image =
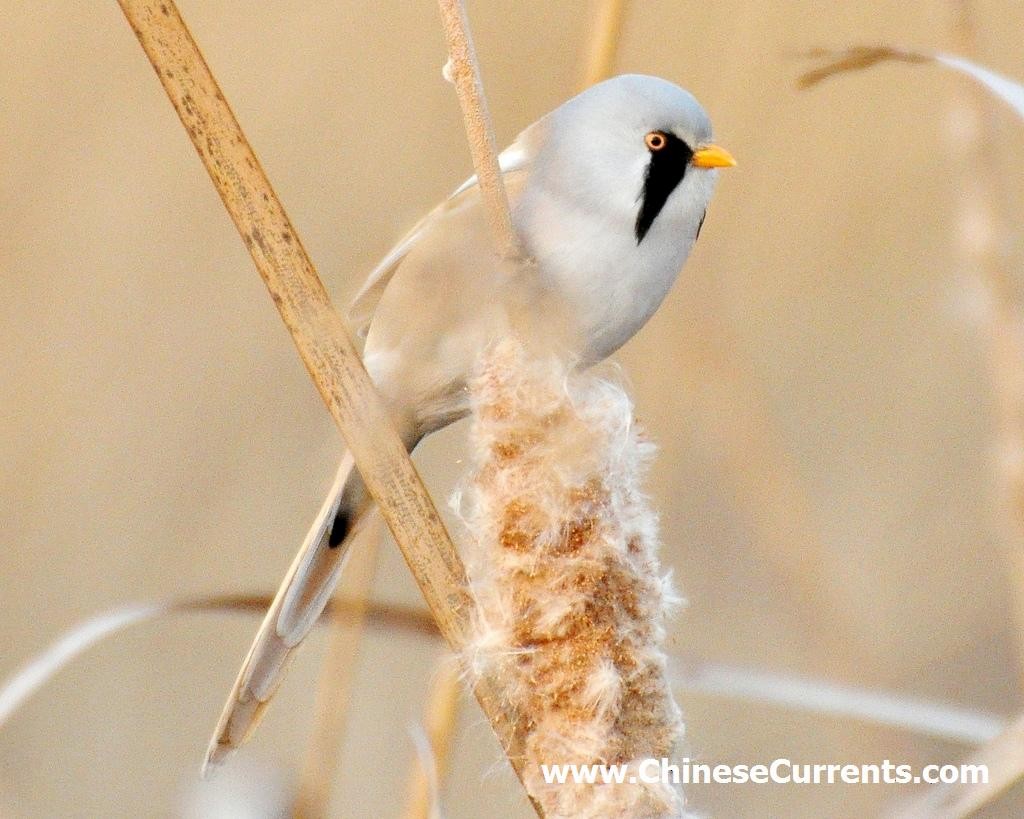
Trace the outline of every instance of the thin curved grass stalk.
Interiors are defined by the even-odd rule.
[[[42,652],[25,663],[0,689],[0,727],[47,682],[70,662],[101,641],[130,627],[172,614],[213,613],[244,613],[262,615],[272,600],[271,596],[247,595],[224,595],[127,604],[96,615],[68,630]],[[400,629],[437,637],[436,625],[428,613],[419,610],[389,605],[357,603],[353,601],[334,600],[326,608],[324,621],[345,621],[366,609],[366,618],[370,625],[377,628]]]
[[[189,135],[271,295],[309,373],[342,434],[367,487],[394,536],[444,638],[458,652],[468,643],[473,602],[468,593],[465,569],[451,539],[400,438],[392,425],[352,342],[294,228],[173,0],[118,0],[121,7]],[[508,710],[504,695],[484,684],[473,690],[515,771],[520,772],[522,717]],[[450,46],[463,48],[453,52],[456,84],[469,63],[477,100],[483,99],[461,2],[440,0]],[[497,164],[487,118],[470,123],[466,108],[467,131],[486,136],[474,149],[474,157],[490,151],[492,167]],[[506,198],[494,195],[490,188],[501,184],[499,175],[483,174],[479,182],[492,211],[503,209],[510,226]],[[450,13],[454,7],[458,14],[453,26]],[[498,246],[501,252],[512,253],[512,248]]]
[[[550,817],[681,816],[683,795],[673,785],[625,781],[621,784],[546,783],[541,766],[555,764],[626,764],[632,777],[643,759],[669,757],[682,734],[682,720],[669,688],[663,644],[665,611],[679,601],[657,563],[657,522],[639,486],[654,448],[634,426],[632,405],[621,388],[588,374],[569,373],[559,361],[528,359],[519,343],[508,340],[485,352],[471,388],[476,471],[464,496],[466,520],[480,552],[472,578],[478,605],[476,638],[465,654],[473,678],[492,679],[520,712],[531,716],[525,739],[523,779],[528,790]]]
[[[968,745],[980,745],[996,737],[1006,726],[1006,720],[997,715],[944,703],[838,684],[823,680],[708,662],[677,662],[671,678],[673,687],[677,692],[774,706],[805,714],[814,714],[836,719],[849,719]]]
[[[1007,727],[1005,721],[994,715],[938,703],[831,683],[823,680],[791,676],[688,659],[676,661],[679,666],[672,676],[672,685],[677,691],[768,704],[800,713],[820,715],[836,719],[849,718],[955,742],[980,744],[994,737]],[[212,597],[133,603],[104,612],[71,628],[40,653],[24,664],[0,689],[0,728],[57,673],[94,645],[134,625],[146,623],[167,615],[209,613],[263,615],[272,598],[268,595],[225,595]],[[422,610],[369,602],[365,618],[370,628],[405,631],[432,639],[441,638],[430,615]],[[355,616],[364,604],[337,598],[328,605],[322,623],[344,621]]]
[[[591,36],[580,89],[583,90],[610,77],[615,68],[627,4],[627,0],[599,0],[600,4]]]
[[[298,819],[316,819],[329,816],[332,789],[340,763],[341,747],[344,740],[347,714],[352,704],[352,687],[358,664],[359,649],[370,608],[369,599],[377,566],[381,534],[378,530],[350,557],[336,595],[349,601],[352,608],[351,616],[334,620],[330,627],[330,639],[318,682],[312,731],[298,786],[293,815]]]
[[[440,797],[449,763],[451,748],[458,719],[458,707],[461,690],[461,679],[460,668],[455,658],[445,655],[438,664],[426,701],[422,730],[415,731],[417,754],[411,779],[407,805],[404,815],[406,819],[441,819]]]

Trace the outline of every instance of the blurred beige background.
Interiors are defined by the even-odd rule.
[[[1020,709],[1021,660],[999,507],[983,289],[956,251],[963,165],[950,114],[969,92],[961,78],[934,68],[884,67],[797,93],[794,51],[878,40],[928,48],[951,48],[955,3],[681,2],[633,2],[624,27],[618,68],[662,75],[693,90],[741,167],[724,175],[700,242],[665,307],[618,357],[643,421],[662,448],[650,488],[664,521],[664,556],[690,601],[673,628],[672,653],[900,692],[1008,715]],[[188,140],[115,3],[7,4],[0,55],[0,501],[3,509],[1,678],[79,619],[126,601],[275,588],[319,503],[339,459],[340,440]],[[339,306],[344,304],[375,261],[416,217],[468,175],[470,165],[453,90],[439,76],[445,53],[434,2],[322,3],[181,0],[180,6]],[[250,617],[204,615],[161,620],[105,642],[61,674],[0,732],[0,813],[12,816],[268,816],[284,810],[308,736],[323,635],[299,658],[255,740],[213,786],[197,784],[200,756],[257,622]],[[373,632],[361,648],[355,702],[331,814],[348,818],[398,815],[414,753],[409,735],[440,649],[421,637]],[[682,695],[690,757],[711,761],[956,762],[969,748],[897,731],[710,697]],[[594,7],[587,2],[469,2],[499,140],[505,141],[578,88]],[[869,816],[910,791],[884,786],[763,787],[691,786],[693,808],[717,816]],[[530,816],[475,704],[465,702],[443,804],[449,817]],[[1024,79],[1024,5],[976,1],[977,58],[1007,75]],[[460,473],[461,426],[429,440],[417,457],[428,483],[442,501]],[[995,153],[1011,212],[1022,213],[1021,129],[999,112]],[[395,547],[386,546],[374,593],[379,600],[421,602]],[[251,800],[214,807],[233,788]],[[985,815],[1013,816],[1012,798]],[[1024,270],[1018,243],[1009,262]]]

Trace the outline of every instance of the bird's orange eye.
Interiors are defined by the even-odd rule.
[[[667,145],[667,139],[665,134],[659,131],[652,131],[645,136],[645,143],[649,150],[654,151],[660,151]]]

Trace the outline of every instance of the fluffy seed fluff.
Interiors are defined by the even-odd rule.
[[[549,817],[679,817],[683,811],[682,794],[673,785],[629,783],[642,759],[670,757],[683,731],[681,716],[666,680],[665,613],[680,601],[657,561],[658,526],[640,487],[655,448],[635,425],[631,401],[620,387],[592,375],[572,372],[554,359],[530,359],[519,344],[507,339],[484,352],[472,386],[474,470],[462,495],[462,512],[477,547],[471,563],[472,586],[478,604],[475,637],[465,656],[470,673],[495,679],[526,723],[524,782]],[[546,784],[540,765],[560,764],[629,764],[624,784]]]

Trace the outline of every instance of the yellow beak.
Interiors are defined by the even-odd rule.
[[[730,153],[722,147],[712,144],[703,147],[694,152],[691,162],[695,167],[706,168],[734,167],[738,164]]]

